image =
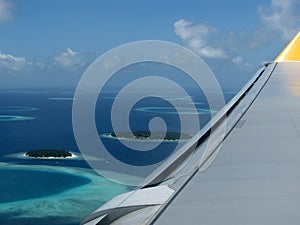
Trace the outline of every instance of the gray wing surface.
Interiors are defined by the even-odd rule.
[[[300,62],[283,62],[277,64],[267,83],[249,109],[240,119],[234,128],[221,145],[220,153],[210,168],[203,173],[198,172],[168,207],[154,224],[160,225],[173,224],[241,224],[245,225],[256,224],[300,224],[300,92]]]

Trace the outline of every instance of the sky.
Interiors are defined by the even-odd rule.
[[[259,67],[263,61],[272,61],[280,52],[288,42],[300,29],[300,0],[253,0],[249,1],[233,0],[179,0],[165,1],[153,0],[149,1],[133,0],[42,0],[0,0],[0,89],[58,86],[75,87],[83,73],[90,63],[105,52],[119,45],[134,41],[145,40],[160,40],[173,42],[185,46],[198,54],[207,62],[222,84],[229,86],[233,84],[240,85],[247,81]]]

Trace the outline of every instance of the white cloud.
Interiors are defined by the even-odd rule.
[[[12,14],[11,12],[12,4],[6,0],[0,0],[0,23],[4,23],[8,22],[12,20]]]
[[[10,54],[0,52],[0,73],[2,72],[9,73],[13,73],[21,71],[23,72],[25,71],[29,72],[28,71],[42,70],[47,69],[47,66],[48,68],[50,64],[48,64],[41,62],[35,62],[29,61],[24,57],[14,56]]]
[[[265,7],[261,6],[258,6],[258,13],[260,21],[260,25],[252,32],[242,32],[239,34],[232,34],[230,38],[233,44],[235,43],[238,49],[245,48],[244,43],[247,43],[246,48],[251,49],[255,49],[259,48],[275,40],[278,44],[278,39],[284,42],[290,41],[295,34],[300,30],[300,0],[271,0],[270,5]]]
[[[237,56],[232,59],[233,63],[238,64],[242,62],[243,61],[243,57],[239,56]]]
[[[85,57],[77,52],[71,49],[72,48],[66,48],[68,49],[64,52],[54,57],[55,62],[61,66],[65,68],[69,68],[69,69],[81,67],[85,65],[86,63]]]
[[[67,50],[59,55],[54,57],[54,63],[50,61],[49,62],[29,61],[25,57],[15,56],[11,54],[3,53],[0,52],[0,72],[9,73],[13,73],[21,71],[24,71],[28,72],[44,70],[51,70],[54,68],[55,64],[64,69],[76,70],[82,68],[90,61],[89,55],[83,55],[69,48]]]
[[[227,46],[230,50],[234,51],[245,50],[253,50],[260,49],[268,45],[274,41],[278,44],[280,44],[279,40],[280,41],[285,43],[291,40],[296,33],[300,30],[300,0],[270,0],[268,6],[258,6],[258,10],[259,22],[256,29],[252,31],[242,31],[238,33],[234,32],[230,32],[228,35],[228,39]]]
[[[235,65],[241,69],[245,71],[246,71],[254,67],[252,64],[246,61],[245,60],[242,56],[237,56],[235,57],[234,57],[231,59],[234,64]]]
[[[259,6],[258,9],[263,28],[265,28],[267,34],[271,32],[277,33],[283,41],[287,41],[291,39],[297,32],[300,28],[300,19],[299,15],[300,1],[298,0],[272,0],[270,6],[266,8]],[[298,8],[298,13],[297,11]]]
[[[16,71],[21,69],[25,67],[28,63],[24,57],[19,57],[13,56],[9,54],[1,53],[0,51],[0,67],[1,69],[12,70]]]
[[[215,28],[212,27],[204,24],[199,24],[193,25],[193,23],[189,21],[182,19],[180,20],[179,20],[174,24],[175,32],[181,39],[186,40],[193,38],[196,36],[200,37],[198,38],[203,38],[211,32],[215,31]],[[198,40],[201,41],[203,40]]]
[[[217,32],[217,29],[209,25],[203,24],[197,24],[195,25],[190,21],[182,19],[174,22],[174,30],[176,35],[180,37],[186,46],[200,55],[200,56],[210,58],[227,58],[227,54],[223,48],[213,45],[212,42],[211,36]]]

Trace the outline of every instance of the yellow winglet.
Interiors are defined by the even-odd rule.
[[[275,60],[275,62],[292,61],[300,61],[300,32],[298,32],[298,33],[289,43],[279,55]]]

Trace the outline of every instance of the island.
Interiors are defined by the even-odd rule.
[[[192,137],[191,135],[177,132],[165,132],[167,133],[160,132],[140,131],[137,131],[133,132],[118,132],[117,134],[113,132],[111,133],[107,133],[101,136],[108,137],[118,139],[134,140],[139,141],[182,141],[190,139]]]
[[[65,150],[46,149],[40,149],[38,150],[33,150],[26,152],[25,156],[29,157],[38,158],[65,158],[74,156],[69,152]]]

